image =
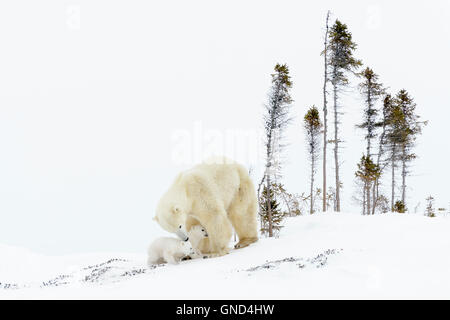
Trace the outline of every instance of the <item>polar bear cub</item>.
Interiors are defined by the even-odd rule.
[[[208,237],[208,234],[206,230],[203,226],[199,225],[196,225],[192,226],[188,233],[189,237],[189,241],[191,244],[193,248],[195,253],[189,257],[193,258],[198,258],[202,256],[202,254],[199,248],[200,244],[200,243],[203,239]]]
[[[148,265],[164,263],[165,262],[172,264],[178,264],[181,259],[189,255],[194,255],[195,252],[190,242],[168,237],[162,237],[153,241],[148,250],[148,259],[147,261]]]

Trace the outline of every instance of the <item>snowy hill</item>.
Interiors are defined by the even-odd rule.
[[[287,220],[279,238],[263,239],[247,248],[232,251],[229,255],[220,258],[186,261],[176,265],[165,265],[149,268],[145,264],[146,254],[99,254],[56,256],[45,256],[34,254],[26,250],[4,246],[0,246],[0,298],[63,298],[186,299],[247,299],[380,298],[450,298],[450,278],[447,273],[450,268],[450,218],[428,218],[418,215],[389,215],[365,217],[351,214],[319,214],[314,216],[291,218]]]

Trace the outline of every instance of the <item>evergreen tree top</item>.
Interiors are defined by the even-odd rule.
[[[357,74],[359,76],[363,78],[363,82],[359,85],[361,91],[366,91],[369,87],[376,95],[380,95],[384,93],[384,91],[383,87],[381,83],[379,83],[379,77],[371,68],[367,67],[363,70],[363,71]]]
[[[269,95],[269,104],[267,107],[269,116],[264,120],[269,122],[272,129],[274,129],[279,124],[286,123],[290,121],[287,111],[293,101],[290,95],[290,90],[292,86],[292,82],[289,73],[289,67],[285,64],[282,65],[277,63],[274,68],[275,73],[271,74],[272,80],[272,86],[271,91]],[[275,119],[278,124],[274,123]]]
[[[363,81],[359,84],[359,88],[365,99],[366,105],[364,112],[364,122],[356,126],[359,128],[368,129],[368,134],[366,135],[366,139],[370,139],[375,137],[377,135],[372,131],[379,126],[376,122],[376,117],[379,111],[374,106],[380,97],[384,94],[385,90],[382,84],[378,82],[379,77],[371,68],[367,67],[357,75],[363,78]]]
[[[288,88],[292,88],[292,83],[291,78],[289,74],[289,69],[287,65],[285,64],[281,65],[278,62],[274,68],[275,73],[271,75],[272,77],[272,82],[275,83],[275,82],[279,82],[283,84]]]
[[[361,159],[360,163],[357,164],[358,169],[355,174],[355,175],[363,180],[367,181],[371,181],[375,180],[380,177],[381,173],[381,171],[379,165],[375,164],[372,160],[370,156],[363,155]]]
[[[416,106],[414,100],[404,88],[397,93],[396,97],[396,101],[399,106],[402,110],[406,117],[411,119],[416,118],[420,118],[414,114],[414,113]]]
[[[387,126],[389,125],[390,117],[392,111],[393,105],[393,100],[392,95],[388,93],[384,95],[383,102],[382,110],[383,118],[378,122],[376,124],[377,127]]]
[[[333,69],[333,77],[332,81],[346,83],[348,81],[344,74],[344,71],[348,71],[353,72],[359,68],[362,64],[361,60],[356,59],[353,54],[357,47],[357,44],[352,39],[352,35],[348,30],[347,25],[342,23],[338,20],[336,20],[329,33],[329,40],[328,51],[330,55],[330,65]]]
[[[389,94],[386,94],[383,100],[383,110],[384,108],[387,112],[388,111],[392,108],[392,95],[388,93]]]
[[[307,111],[307,112],[304,118],[304,122],[306,127],[312,128],[316,128],[317,129],[322,127],[322,124],[320,119],[320,115],[318,110],[317,107],[313,106]]]
[[[423,123],[418,121],[420,117],[415,113],[416,105],[413,98],[409,94],[404,88],[397,93],[395,100],[395,114],[394,112],[396,122],[400,128],[401,133],[399,137],[403,143],[408,145],[414,141],[417,135],[421,133]]]
[[[351,41],[352,37],[351,33],[348,30],[348,29],[347,25],[343,23],[338,19],[337,20],[336,18],[335,23],[332,27],[330,33],[334,38],[343,38],[347,39]]]

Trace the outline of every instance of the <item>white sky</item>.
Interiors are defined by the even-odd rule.
[[[293,114],[297,116],[288,133],[290,145],[286,150],[285,183],[289,191],[300,193],[307,190],[309,167],[306,157],[301,119],[307,108],[314,104],[321,108],[323,26],[327,9],[348,26],[358,44],[356,56],[380,75],[380,80],[394,92],[406,88],[416,100],[418,113],[429,122],[416,150],[420,157],[414,164],[412,177],[408,179],[408,205],[412,209],[430,194],[435,196],[438,206],[449,207],[450,200],[447,196],[449,144],[446,139],[450,111],[448,80],[450,63],[450,1],[319,1],[140,1],[44,1],[1,1],[0,7],[0,243],[27,247],[37,251],[51,254],[96,251],[143,251],[151,239],[163,231],[151,220],[156,203],[175,175],[209,152],[232,145],[234,134],[238,134],[239,150],[225,149],[226,153],[255,168],[255,176],[259,179],[261,160],[257,158],[258,146],[253,143],[261,125],[263,107],[270,84],[270,73],[277,62],[288,64],[294,81],[292,93],[294,100]],[[361,119],[362,99],[353,86],[345,97],[343,133],[346,143],[342,152],[344,192],[343,210],[358,210],[351,202],[356,164],[364,150],[363,133],[353,127]],[[331,183],[333,169],[330,162],[329,170]]]

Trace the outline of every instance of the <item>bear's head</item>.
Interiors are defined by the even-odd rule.
[[[189,231],[189,235],[197,238],[200,239],[208,237],[208,234],[206,230],[203,226],[199,225],[193,225]]]
[[[154,218],[155,221],[159,223],[162,228],[171,233],[175,233],[180,239],[184,241],[188,241],[189,239],[188,233],[186,229],[186,222],[189,212],[187,201],[186,197],[179,193],[175,194],[169,192],[164,195],[161,199],[157,207],[156,211],[156,215]]]

